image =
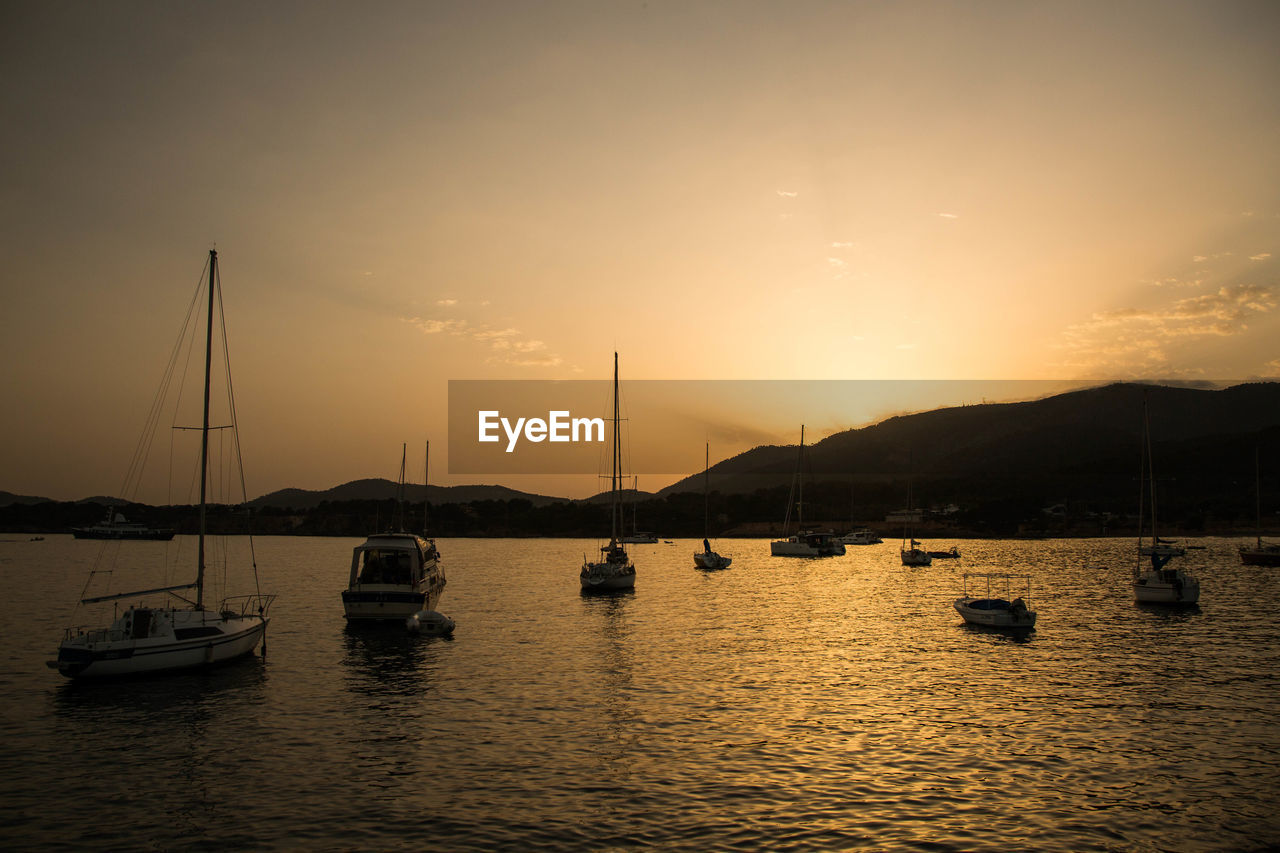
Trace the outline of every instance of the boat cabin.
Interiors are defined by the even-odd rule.
[[[437,556],[433,544],[415,535],[409,534],[387,534],[372,536],[364,543],[354,549],[348,586],[371,585],[416,586],[424,580],[424,567]]]

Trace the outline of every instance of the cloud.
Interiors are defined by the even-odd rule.
[[[777,190],[777,194],[782,197],[789,198],[794,198],[798,196],[798,192],[795,191]]]
[[[562,364],[561,356],[553,353],[538,355],[531,354],[541,353],[547,348],[544,341],[524,337],[520,330],[511,327],[495,329],[484,326],[473,326],[460,319],[441,320],[413,317],[402,319],[419,329],[424,334],[434,334],[447,333],[454,336],[470,338],[478,343],[487,344],[494,353],[486,362],[505,364],[520,367],[553,367]]]
[[[1197,255],[1192,257],[1192,261],[1198,263],[1208,260],[1208,257],[1204,255]]]
[[[1271,312],[1280,302],[1275,287],[1255,284],[1237,284],[1222,287],[1214,292],[1178,299],[1170,305],[1158,308],[1125,308],[1096,313],[1086,322],[1066,329],[1063,347],[1068,354],[1065,366],[1088,371],[1128,371],[1138,375],[1155,370],[1167,370],[1170,360],[1166,347],[1179,342],[1234,336],[1245,332],[1254,317]]]
[[[838,241],[830,243],[830,248],[854,248],[856,244],[851,241]]]
[[[1272,256],[1270,253],[1265,252],[1256,255],[1250,256],[1249,260],[1255,261],[1259,261],[1268,259]]]
[[[828,257],[827,260],[829,265],[838,269],[847,267],[848,263],[843,259],[836,257]]]
[[[452,306],[457,304],[458,300],[454,298],[446,298],[435,301],[438,306]]]
[[[938,217],[950,219],[959,219],[958,215],[950,213],[941,212],[937,214]]]
[[[509,338],[517,336],[520,334],[519,330],[512,328],[496,330],[485,329],[474,332],[473,335],[476,339],[484,341]]]
[[[416,327],[425,334],[449,333],[456,335],[464,333],[468,325],[466,321],[458,319],[442,320],[432,319],[428,320],[417,317],[403,319]]]

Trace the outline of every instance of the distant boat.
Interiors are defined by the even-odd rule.
[[[927,551],[928,556],[934,559],[959,559],[961,555],[956,546],[952,546],[949,550],[931,550]]]
[[[411,620],[417,615],[434,610],[447,582],[435,541],[425,537],[426,506],[424,501],[423,536],[404,531],[403,508],[404,500],[405,460],[403,447],[398,496],[400,508],[400,531],[374,534],[353,550],[347,589],[341,592],[345,618],[350,622],[377,620]],[[426,466],[424,462],[424,487]]]
[[[1157,507],[1148,403],[1144,395],[1139,502],[1138,561],[1135,567],[1133,585],[1135,600],[1140,603],[1183,605],[1192,605],[1198,602],[1200,587],[1198,579],[1182,568],[1166,568],[1170,561],[1185,554],[1185,549],[1158,536]],[[1143,545],[1144,501],[1149,482],[1151,522],[1151,543]],[[1149,559],[1149,568],[1143,568],[1143,558]]]
[[[67,629],[55,660],[47,661],[48,666],[71,678],[107,678],[184,669],[221,663],[253,652],[261,641],[265,651],[265,633],[269,620],[267,612],[275,596],[259,593],[225,598],[215,609],[207,608],[204,601],[207,482],[209,470],[209,406],[215,306],[221,305],[216,251],[209,251],[209,266],[203,420],[201,425],[199,527],[195,580],[187,583],[81,599],[83,605],[165,594],[179,600],[182,605],[147,606],[140,603],[131,605],[105,629]],[[178,595],[194,589],[194,601]],[[231,428],[235,432],[234,413]]]
[[[908,486],[908,506],[906,512],[902,513],[903,523],[903,541],[900,547],[901,565],[912,567],[930,566],[932,562],[932,557],[923,547],[923,543],[914,539],[914,530],[908,525],[914,520],[919,520],[919,512],[912,510],[912,490],[910,480]]]
[[[619,501],[619,484],[621,477],[621,463],[619,422],[620,418],[618,392],[619,387],[618,370],[618,354],[614,352],[614,372],[611,462],[611,531],[609,544],[601,548],[603,559],[595,561],[584,560],[580,573],[580,585],[584,593],[621,591],[634,588],[636,571],[619,538],[621,507]]]
[[[813,557],[838,556],[846,553],[844,545],[836,541],[832,532],[805,529],[803,521],[803,501],[804,425],[802,425],[796,472],[792,484],[792,492],[789,496],[787,510],[784,520],[784,530],[790,527],[790,520],[792,503],[791,498],[795,496],[797,485],[799,499],[795,504],[797,511],[797,533],[784,539],[772,541],[770,547],[772,556]]]
[[[1257,530],[1257,537],[1254,547],[1240,546],[1239,551],[1241,563],[1245,565],[1264,566],[1280,566],[1280,544],[1264,542],[1262,538],[1261,509],[1260,461],[1258,449],[1255,447],[1255,487]]]
[[[956,599],[953,607],[968,623],[988,627],[1027,630],[1034,628],[1037,614],[1028,608],[1031,595],[1030,575],[1017,575],[990,573],[965,573],[964,577],[964,591],[962,597]],[[969,584],[970,578],[985,580],[985,596],[970,595]],[[1026,593],[1016,598],[1011,595],[1011,584],[1012,580],[1026,580]],[[992,593],[992,579],[997,581],[996,593],[1001,592],[999,581],[1003,581],[1003,597]]]
[[[841,544],[858,546],[879,544],[883,541],[881,537],[873,531],[867,528],[860,528],[851,531],[844,536],[840,537],[836,540]]]
[[[630,534],[620,537],[619,542],[627,544],[657,544],[660,540],[656,534],[648,531],[640,531],[637,527],[637,510],[639,499],[638,476],[634,480],[633,511],[632,530]]]
[[[718,570],[728,568],[733,560],[719,554],[712,549],[708,538],[709,534],[709,441],[705,448],[704,481],[704,528],[703,551],[694,554],[695,565],[699,568],[707,570]]]
[[[72,528],[73,538],[82,539],[115,540],[151,540],[168,541],[174,537],[175,531],[171,528],[154,528],[138,523],[128,522],[122,514],[113,512],[108,508],[107,518],[100,523],[86,527]]]

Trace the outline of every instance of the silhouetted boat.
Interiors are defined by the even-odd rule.
[[[704,528],[703,551],[694,554],[695,565],[699,568],[707,570],[720,570],[730,567],[732,559],[719,554],[712,549],[708,538],[709,534],[709,441],[705,448],[704,479]]]
[[[1266,566],[1280,566],[1280,544],[1264,542],[1262,538],[1261,508],[1260,460],[1258,451],[1255,447],[1255,487],[1257,530],[1256,543],[1252,548],[1246,545],[1239,547],[1240,562],[1245,565]]]
[[[1138,561],[1135,567],[1133,585],[1135,600],[1140,603],[1190,605],[1198,603],[1200,588],[1198,579],[1181,568],[1166,568],[1172,559],[1185,555],[1185,549],[1169,541],[1160,539],[1157,532],[1157,508],[1148,405],[1144,395],[1140,482],[1138,548]],[[1151,496],[1151,544],[1143,545],[1144,499],[1148,482]],[[1143,558],[1149,559],[1149,567],[1144,569]]]
[[[433,611],[447,583],[435,540],[404,531],[403,508],[404,504],[405,458],[403,448],[398,493],[400,532],[373,534],[353,550],[348,586],[342,593],[345,618],[349,621],[390,620],[409,621],[420,613]],[[426,507],[424,501],[424,534],[426,525]],[[425,623],[419,618],[419,627]],[[426,466],[424,461],[424,487]]]
[[[131,605],[105,629],[67,629],[56,659],[46,663],[67,677],[113,677],[183,669],[221,663],[250,653],[262,642],[265,651],[265,631],[269,621],[267,611],[275,596],[258,593],[225,598],[215,610],[207,608],[204,602],[207,475],[209,470],[209,404],[211,377],[210,368],[215,306],[222,302],[214,299],[220,289],[216,252],[209,251],[208,294],[203,418],[201,427],[199,529],[196,575],[194,582],[81,599],[83,605],[163,594],[183,601],[183,606],[159,606]],[[194,590],[194,600],[185,599],[178,593]],[[236,429],[232,404],[232,430]]]
[[[956,546],[952,546],[949,550],[931,550],[927,551],[928,556],[934,559],[959,559],[961,555]]]
[[[1028,602],[1031,597],[1031,583],[1029,575],[1015,575],[995,573],[965,573],[964,577],[964,594],[954,602],[954,608],[968,623],[987,627],[1026,630],[1034,628],[1037,614],[1029,609]],[[969,595],[969,578],[985,579],[985,596]],[[1026,581],[1026,593],[1016,598],[1012,597],[1011,584],[1014,579]],[[1003,597],[992,594],[992,579],[1003,582]],[[997,583],[997,592],[1001,591]]]
[[[852,531],[836,540],[842,544],[859,546],[879,544],[883,541],[875,532],[867,528],[859,528]]]
[[[614,358],[613,416],[611,460],[611,531],[609,544],[601,548],[603,559],[596,561],[584,560],[580,573],[580,584],[583,592],[611,592],[635,588],[635,568],[618,537],[620,522],[619,484],[621,477],[621,468],[618,385],[618,356],[615,351]]]
[[[124,516],[108,509],[107,517],[101,523],[86,527],[72,528],[73,538],[82,539],[113,540],[150,540],[167,541],[173,538],[175,531],[171,528],[154,528],[138,523],[128,522]]]
[[[771,556],[808,557],[838,556],[845,554],[845,547],[835,539],[832,531],[805,530],[803,519],[803,505],[804,425],[802,425],[796,472],[792,482],[792,491],[789,495],[787,510],[784,519],[784,530],[789,529],[792,501],[798,485],[798,499],[794,505],[797,510],[797,533],[784,539],[771,541],[770,546]]]

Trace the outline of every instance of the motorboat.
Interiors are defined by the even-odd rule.
[[[209,251],[203,410],[200,446],[199,526],[193,582],[81,598],[81,606],[128,600],[134,601],[104,628],[67,628],[55,659],[46,664],[68,678],[92,679],[110,678],[175,671],[224,663],[253,652],[261,644],[265,655],[265,632],[269,623],[268,610],[276,596],[259,592],[225,597],[216,607],[208,607],[204,598],[206,582],[206,508],[208,501],[211,366],[215,310],[222,305],[216,251]],[[203,274],[180,338],[194,346],[196,335],[192,334],[205,280]],[[175,365],[183,362],[171,359],[161,387],[167,390],[174,378]],[[95,567],[93,575],[115,576],[129,572]],[[147,431],[153,431],[159,424],[154,415],[166,397],[162,392]],[[234,413],[229,379],[225,388],[230,412]],[[232,415],[233,446],[239,447],[238,430]],[[257,564],[253,562],[254,588],[258,589]],[[153,596],[164,596],[162,604],[147,603]],[[238,482],[244,482],[242,469]]]
[[[168,541],[173,539],[175,532],[173,528],[158,528],[127,521],[123,514],[108,510],[107,517],[100,523],[85,527],[72,527],[73,538],[82,539],[111,540],[147,540]]]
[[[954,607],[967,623],[986,627],[1022,630],[1034,629],[1037,614],[1028,608],[1031,597],[1031,581],[1029,575],[1016,575],[997,573],[965,573],[964,577],[964,591],[962,596],[954,601]],[[1014,580],[1026,582],[1025,593],[1015,598],[1010,590]],[[977,584],[981,589],[970,592],[970,579],[985,581],[985,585]],[[994,593],[992,581],[996,581]]]
[[[376,534],[367,537],[365,542],[353,549],[348,586],[342,593],[345,617],[350,621],[379,620],[404,620],[420,611],[435,609],[447,582],[435,542],[413,533],[397,532]]]
[[[879,544],[883,541],[876,533],[868,528],[858,528],[837,539],[838,542],[845,545],[861,546]]]
[[[959,559],[961,556],[957,546],[953,546],[949,549],[945,550],[931,550],[927,551],[928,556],[934,559]]]

